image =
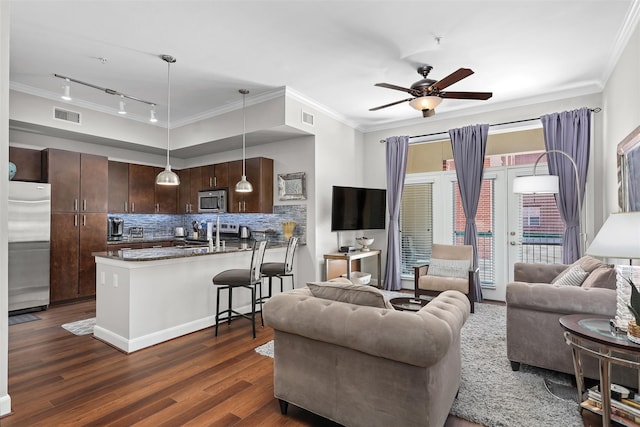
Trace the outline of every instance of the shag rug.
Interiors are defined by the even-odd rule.
[[[450,412],[457,417],[490,427],[532,427],[549,426],[578,427],[583,425],[578,405],[575,401],[578,393],[571,386],[570,376],[555,372],[523,365],[519,371],[512,371],[506,355],[506,307],[499,305],[476,303],[475,313],[470,315],[462,330],[462,378],[459,393]],[[273,340],[256,348],[255,352],[273,358]],[[570,391],[557,397],[548,391],[548,385],[559,386]],[[575,397],[571,395],[571,389],[576,393]]]
[[[96,322],[96,318],[90,318],[82,320],[61,325],[64,329],[76,335],[82,335],[93,334],[94,328]]]

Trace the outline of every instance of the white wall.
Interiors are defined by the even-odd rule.
[[[604,166],[604,196],[603,214],[605,218],[609,213],[618,211],[616,150],[617,144],[623,140],[630,132],[640,125],[640,28],[636,28],[615,67],[603,91],[604,121],[604,127],[603,131],[605,147],[602,158]]]
[[[0,200],[4,201],[0,205],[0,416],[5,415],[11,412],[11,401],[8,391],[8,318],[6,314],[8,310],[8,276],[7,272],[8,256],[7,229],[7,215],[8,179],[8,153],[9,87],[9,25],[10,11],[9,2],[0,1],[0,129]]]

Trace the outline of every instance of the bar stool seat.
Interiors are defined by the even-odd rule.
[[[215,336],[218,336],[218,329],[220,320],[225,321],[230,325],[232,318],[243,317],[252,321],[253,338],[256,338],[255,320],[256,308],[255,310],[256,302],[262,304],[262,286],[260,270],[266,247],[268,241],[264,240],[254,242],[251,264],[249,269],[231,269],[223,271],[213,277],[212,282],[217,287],[216,316]],[[245,288],[251,291],[251,313],[242,313],[233,309],[232,300],[234,288]],[[228,291],[228,305],[226,310],[220,311],[221,291]],[[259,291],[259,297],[256,299],[256,291]],[[261,318],[262,326],[264,324]]]
[[[266,299],[272,297],[272,280],[274,277],[280,280],[281,293],[284,291],[284,282],[283,277],[291,277],[293,290],[295,286],[293,268],[293,263],[295,252],[298,242],[298,237],[293,236],[289,239],[284,262],[272,262],[262,263],[261,270],[263,277],[267,277],[269,279],[268,286],[268,295],[260,299]]]

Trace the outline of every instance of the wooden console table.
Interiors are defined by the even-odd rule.
[[[325,266],[325,280],[328,280],[329,270],[329,260],[342,260],[346,262],[347,266],[346,273],[348,278],[350,278],[352,272],[351,263],[352,261],[375,256],[377,257],[377,287],[382,289],[381,264],[381,250],[372,249],[368,251],[354,251],[343,253],[336,253],[324,254]]]

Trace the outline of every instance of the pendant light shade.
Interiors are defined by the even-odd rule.
[[[170,151],[170,75],[170,69],[171,63],[175,63],[176,59],[169,55],[162,55],[161,58],[168,63],[167,106],[167,161],[165,170],[159,173],[156,178],[156,184],[161,185],[176,186],[180,184],[180,180],[177,174],[171,170],[169,159]]]
[[[246,119],[245,96],[250,92],[244,88],[239,90],[243,97],[243,123],[242,146],[242,164],[243,168],[241,180],[236,184],[235,189],[236,192],[245,193],[253,192],[253,188],[251,183],[247,181],[246,176],[246,158],[245,154],[246,132]]]

